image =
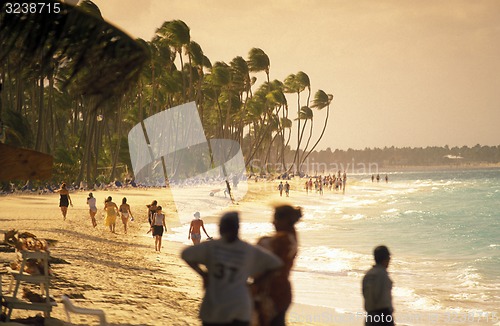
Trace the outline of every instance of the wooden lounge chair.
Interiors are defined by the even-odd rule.
[[[100,324],[101,326],[105,326],[109,325],[107,324],[104,311],[100,309],[95,309],[83,308],[74,306],[70,299],[70,298],[65,295],[62,295],[61,299],[65,309],[66,315],[68,320],[71,324],[70,313],[90,315],[94,315],[99,317]]]

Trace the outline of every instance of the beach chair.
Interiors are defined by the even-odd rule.
[[[106,326],[109,324],[107,324],[104,311],[100,309],[95,309],[83,308],[74,306],[70,299],[70,298],[65,295],[62,295],[61,299],[64,306],[67,318],[69,323],[71,323],[70,313],[89,315],[94,315],[99,317],[100,325],[102,326]]]

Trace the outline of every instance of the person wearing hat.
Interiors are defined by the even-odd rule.
[[[204,326],[215,325],[232,325],[245,326],[250,325],[252,314],[252,301],[247,283],[249,277],[254,277],[255,282],[264,279],[284,264],[277,256],[264,249],[250,244],[239,239],[238,233],[239,229],[239,217],[237,212],[230,212],[223,215],[220,221],[219,228],[221,239],[204,242],[194,246],[190,246],[184,249],[181,254],[182,258],[202,277],[205,290],[205,294],[201,306],[199,315]],[[203,270],[200,265],[206,266]],[[255,279],[259,274],[260,278]]]
[[[290,272],[297,254],[298,244],[295,225],[302,216],[302,211],[300,207],[293,207],[289,205],[282,205],[275,207],[273,222],[276,230],[275,235],[263,237],[258,241],[258,245],[270,251],[279,257],[284,263],[282,267],[263,282],[252,285],[256,309],[260,325],[285,325],[285,315],[292,301],[292,290],[289,278]]]
[[[201,233],[200,228],[203,229],[203,230],[206,235],[208,239],[211,239],[204,227],[204,223],[201,219],[200,214],[201,213],[198,212],[194,213],[194,218],[191,222],[188,235],[188,239],[191,239],[194,245],[199,244],[201,240]]]
[[[364,299],[364,305],[367,312],[365,323],[366,326],[379,325],[385,325],[390,326],[394,325],[392,313],[393,313],[392,298],[392,289],[393,283],[388,274],[387,270],[390,260],[390,252],[386,246],[379,246],[374,249],[374,256],[376,264],[370,270],[366,272],[362,282],[362,291]]]
[[[96,199],[97,198],[93,197],[93,193],[89,193],[87,200],[87,204],[89,205],[89,212],[93,227],[95,227],[97,226],[97,222],[96,221],[95,216],[97,212]]]

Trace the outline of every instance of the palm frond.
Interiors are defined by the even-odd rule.
[[[122,31],[101,19],[96,15],[90,14],[79,8],[64,4],[54,0],[49,0],[45,2],[52,5],[57,4],[61,9],[59,13],[49,13],[47,9],[35,14],[28,13],[10,14],[3,7],[5,3],[1,1],[2,9],[0,13],[0,64],[4,62],[8,57],[16,59],[16,66],[21,67],[31,66],[40,67],[45,70],[56,64],[63,66],[70,72],[62,83],[66,87],[70,86],[76,93],[96,96],[103,100],[125,92],[139,77],[140,71],[149,58],[147,49]],[[28,1],[33,3],[37,1]]]

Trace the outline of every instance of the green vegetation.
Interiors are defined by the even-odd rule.
[[[258,161],[262,165],[280,162],[285,166],[285,159],[292,152],[289,146],[292,127],[296,126],[298,143],[293,158],[294,167],[299,166],[315,148],[326,130],[332,96],[321,90],[317,91],[311,102],[311,83],[307,74],[301,71],[290,75],[283,81],[271,80],[271,60],[261,48],[250,48],[246,59],[238,55],[228,63],[220,61],[211,62],[204,54],[201,46],[190,38],[190,28],[180,20],[166,21],[157,29],[155,37],[151,41],[138,40],[130,44],[122,41],[122,33],[104,22],[97,7],[91,1],[83,1],[78,10],[73,10],[59,21],[52,16],[40,14],[33,23],[22,25],[22,20],[12,21],[14,16],[0,15],[0,26],[10,28],[0,33],[1,44],[10,44],[0,51],[0,77],[3,82],[1,117],[7,127],[7,144],[30,148],[53,155],[55,159],[54,180],[60,180],[93,182],[98,179],[109,181],[132,171],[127,146],[127,134],[134,125],[163,110],[192,101],[196,102],[207,138],[222,138],[236,140],[241,144],[247,166]],[[328,114],[325,120],[314,124],[314,109],[326,109]],[[323,129],[318,139],[312,139],[313,125]],[[110,62],[102,59],[117,52],[120,59]],[[296,110],[298,118],[293,122],[289,117],[289,108]],[[289,106],[285,93],[296,98],[296,103]],[[257,76],[264,73],[266,78],[257,85]]]
[[[439,147],[413,148],[408,147],[402,148],[389,147],[381,148],[366,148],[362,150],[356,150],[352,149],[344,150],[335,150],[333,151],[329,148],[311,154],[307,162],[310,166],[313,162],[330,164],[335,163],[339,166],[347,167],[349,163],[351,170],[353,165],[355,170],[361,164],[367,167],[371,163],[376,164],[380,168],[390,168],[428,166],[473,166],[483,164],[500,164],[500,146],[482,146],[478,144],[473,147],[462,146],[449,148],[449,146]]]

